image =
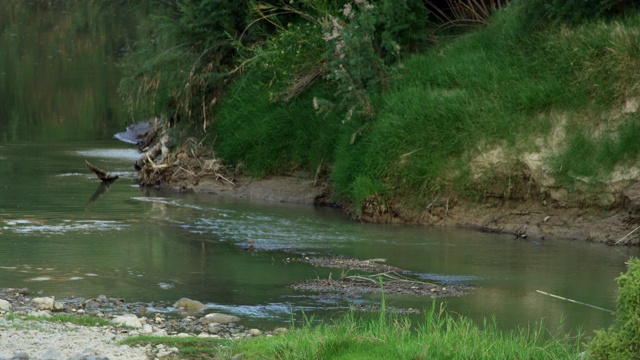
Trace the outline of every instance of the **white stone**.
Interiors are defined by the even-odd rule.
[[[160,359],[170,356],[174,354],[178,354],[179,352],[178,348],[174,347],[170,347],[172,348],[164,349],[160,350],[156,355],[156,357]]]
[[[57,311],[65,309],[64,308],[64,304],[60,302],[54,301],[53,306],[53,310],[57,310]]]
[[[189,337],[190,335],[186,333],[180,333],[176,335],[176,337],[183,338]]]
[[[168,336],[168,334],[166,330],[162,329],[159,330],[153,333],[154,336]]]
[[[12,311],[12,307],[10,303],[6,300],[2,299],[0,299],[0,311],[3,311],[8,312]]]
[[[144,324],[141,330],[140,329],[140,333],[145,334],[149,334],[153,333],[153,329],[151,325],[147,324]]]
[[[262,333],[263,332],[258,329],[251,329],[247,331],[250,336],[256,337],[261,335]]]
[[[37,298],[33,298],[31,301],[32,305],[38,309],[43,310],[53,310],[54,308],[54,303],[55,301],[53,297],[39,297]]]
[[[29,316],[36,317],[41,317],[48,318],[52,316],[50,312],[46,310],[40,310],[36,311],[32,311],[28,313]]]
[[[231,323],[236,322],[240,320],[240,318],[236,316],[219,313],[211,313],[206,315],[202,318],[200,320],[201,323]]]
[[[142,325],[140,321],[136,315],[132,314],[123,314],[125,315],[118,316],[114,318],[111,322],[117,324],[126,326],[134,328],[142,328]]]
[[[286,328],[285,328],[279,327],[281,328],[276,328],[273,330],[273,334],[276,335],[280,335],[285,333],[289,330]]]
[[[196,312],[201,311],[205,309],[205,305],[197,300],[193,300],[188,298],[180,298],[174,305],[175,308],[184,310],[188,312]]]

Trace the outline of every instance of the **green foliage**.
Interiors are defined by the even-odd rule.
[[[497,329],[495,323],[486,323],[479,327],[466,318],[450,315],[435,304],[425,312],[424,319],[416,325],[403,317],[383,312],[371,315],[359,315],[352,311],[333,322],[316,325],[305,323],[299,328],[294,328],[282,335],[269,338],[259,338],[232,343],[231,353],[243,353],[243,358],[250,359],[268,358],[281,359],[426,359],[561,359],[576,358],[580,348],[579,339],[568,336],[548,337],[543,324],[536,328],[527,328],[516,332],[506,333]]]
[[[332,164],[334,147],[340,132],[340,120],[336,114],[319,115],[311,107],[313,96],[329,96],[332,90],[323,83],[319,83],[310,91],[301,95],[294,101],[287,103],[272,101],[272,87],[279,88],[277,84],[272,83],[271,73],[255,67],[230,87],[225,98],[216,111],[217,120],[212,126],[212,132],[217,135],[214,146],[218,157],[231,164],[244,164],[248,173],[260,176],[287,173],[297,170],[315,172],[318,166]]]
[[[636,258],[631,258],[627,264],[628,268],[626,273],[620,275],[617,279],[619,290],[616,306],[616,322],[607,330],[597,331],[595,337],[589,344],[589,350],[590,358],[595,359],[609,359],[613,360],[620,359],[636,359],[640,353],[640,260]]]
[[[363,177],[382,182],[388,190],[384,192],[388,197],[403,196],[426,206],[433,198],[449,191],[465,195],[470,189],[470,173],[460,170],[466,155],[477,153],[478,146],[490,147],[494,144],[505,144],[515,148],[517,143],[532,144],[535,137],[544,137],[551,128],[552,113],[578,113],[581,120],[570,130],[566,152],[554,162],[557,174],[603,175],[618,165],[627,164],[637,159],[637,142],[632,139],[638,131],[635,117],[629,116],[618,121],[620,127],[611,128],[601,136],[589,141],[591,132],[604,126],[600,120],[603,115],[621,107],[625,100],[636,95],[636,85],[640,79],[638,72],[637,39],[640,17],[637,13],[621,21],[552,29],[528,35],[523,34],[516,19],[520,18],[522,7],[508,7],[496,16],[492,24],[452,43],[445,44],[406,60],[400,78],[375,101],[380,111],[371,126],[350,146],[347,138],[341,140],[332,177],[340,196],[361,203],[361,194],[353,186],[355,179]]]
[[[547,25],[560,23],[577,24],[588,20],[599,19],[624,12],[626,2],[628,7],[632,7],[633,1],[617,0],[529,0],[525,1],[520,1],[524,9],[522,20],[524,27],[528,29],[537,29]]]
[[[153,2],[153,14],[143,26],[144,32],[140,41],[136,42],[122,63],[124,77],[121,82],[120,91],[124,96],[130,111],[136,115],[148,116],[154,114],[169,113],[174,119],[187,120],[191,124],[201,125],[205,129],[211,120],[208,116],[210,109],[218,100],[235,62],[235,49],[232,41],[244,30],[248,8],[245,2],[226,0],[173,0],[162,3],[166,6],[161,8],[160,2]]]
[[[325,57],[328,70],[328,78],[334,82],[337,89],[336,97],[341,98],[340,103],[347,108],[347,120],[357,111],[367,118],[374,117],[375,111],[368,92],[381,88],[388,88],[394,71],[391,66],[400,59],[401,50],[407,51],[415,41],[416,35],[424,31],[428,13],[421,1],[411,0],[394,1],[388,0],[371,1],[363,0],[345,3],[340,15],[330,15],[323,21],[324,37],[328,45]]]

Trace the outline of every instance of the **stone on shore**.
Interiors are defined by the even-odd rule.
[[[199,321],[204,324],[217,323],[225,324],[239,322],[240,318],[236,316],[219,313],[210,313],[201,318]]]
[[[111,322],[116,324],[138,329],[143,327],[143,326],[139,318],[134,314],[126,314],[118,316],[111,320]]]
[[[53,310],[54,308],[54,304],[55,302],[54,297],[38,297],[32,299],[31,302],[34,307],[41,310]]]
[[[197,312],[201,311],[205,309],[205,305],[202,303],[196,300],[192,300],[188,298],[180,298],[174,305],[174,307],[180,309],[184,310],[188,312]]]
[[[8,312],[12,311],[12,309],[11,302],[10,304],[7,300],[1,299],[0,300],[0,311]]]

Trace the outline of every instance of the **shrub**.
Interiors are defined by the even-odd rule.
[[[627,263],[628,269],[626,273],[622,274],[617,279],[619,290],[616,307],[616,322],[608,330],[598,331],[596,335],[589,345],[589,351],[592,359],[636,359],[640,353],[640,259],[634,258]]]
[[[173,118],[188,120],[192,123],[202,122],[202,126],[206,128],[209,108],[216,103],[234,65],[236,55],[233,40],[245,27],[248,8],[245,2],[226,0],[172,0],[160,2],[149,2],[151,14],[142,28],[141,40],[134,44],[121,64],[124,75],[120,85],[120,91],[132,113],[146,116],[162,113],[169,113]]]
[[[525,10],[522,18],[523,24],[528,28],[539,28],[546,25],[554,23],[562,23],[577,24],[589,20],[602,18],[624,12],[625,8],[631,7],[634,1],[626,0],[528,0],[520,2]]]

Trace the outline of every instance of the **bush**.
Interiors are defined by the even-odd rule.
[[[173,0],[160,2],[148,2],[151,14],[142,28],[141,40],[134,44],[121,63],[124,75],[120,85],[120,90],[132,114],[148,116],[166,113],[177,119],[182,119],[194,124],[202,122],[202,126],[206,128],[209,108],[216,103],[235,63],[236,54],[233,39],[245,28],[248,9],[247,3],[227,0]]]
[[[614,325],[607,330],[599,331],[589,345],[589,351],[592,359],[637,359],[640,352],[640,259],[634,258],[628,262],[628,271],[617,278],[619,289],[616,307],[616,321]]]
[[[624,12],[625,8],[633,6],[633,1],[627,0],[528,0],[520,2],[525,10],[522,20],[525,27],[536,28],[555,23],[562,23],[577,24],[589,20],[602,18]]]

